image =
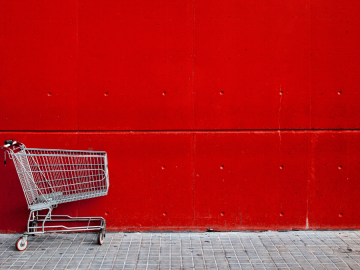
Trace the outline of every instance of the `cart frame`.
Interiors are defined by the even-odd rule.
[[[13,160],[27,201],[30,212],[27,224],[27,231],[20,237],[16,243],[16,248],[20,251],[26,250],[28,243],[28,236],[49,233],[57,233],[94,231],[98,231],[98,244],[102,245],[106,234],[106,220],[102,217],[72,217],[68,215],[53,215],[52,212],[59,204],[74,201],[107,195],[109,186],[109,180],[107,156],[106,152],[102,151],[90,151],[70,150],[27,148],[22,143],[11,140],[7,140],[1,149],[5,151],[5,165],[6,163],[6,153]],[[84,226],[66,226],[62,224],[70,222],[85,223]],[[47,211],[47,214],[40,214],[41,211]],[[49,225],[52,223],[57,223],[54,225]]]

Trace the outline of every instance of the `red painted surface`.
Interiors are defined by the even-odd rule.
[[[31,2],[33,1],[17,2],[0,1],[0,57],[1,61],[0,74],[0,97],[2,101],[0,123],[1,130],[77,130],[77,93],[76,89],[77,77],[77,34],[76,30],[77,18],[76,3],[72,1],[60,1],[52,3],[45,1]]]
[[[309,209],[313,209],[309,214],[309,221],[313,228],[343,228],[347,227],[354,228],[359,228],[360,219],[359,212],[360,206],[358,198],[360,193],[359,188],[360,167],[358,165],[360,162],[359,152],[360,148],[360,140],[358,132],[329,132],[325,133],[313,134],[311,137],[311,145],[310,162],[312,170],[308,189],[312,191],[309,194]]]
[[[193,129],[193,79],[192,72],[193,20],[192,1],[111,1],[105,2],[91,0],[79,2],[79,24],[78,101],[79,129],[84,130],[166,130]]]
[[[239,229],[254,229],[275,228],[279,229],[298,228],[304,229],[306,225],[307,199],[307,180],[309,176],[309,133],[287,132],[280,134],[276,132],[241,132],[219,133],[203,133],[196,135],[195,166],[195,184],[194,188],[195,214],[196,223],[200,226],[215,226],[223,231],[228,228]]]
[[[167,1],[70,1],[0,1],[0,97],[1,101],[0,140],[13,139],[24,142],[28,147],[106,150],[109,157],[110,185],[109,196],[61,205],[56,211],[77,215],[104,215],[110,230],[231,230],[360,228],[358,193],[359,188],[360,94],[360,55],[360,2],[352,0],[344,2],[332,0],[250,1],[205,1],[201,0]],[[28,210],[13,164],[9,161],[6,167],[0,162],[0,214],[9,218],[0,225],[0,232],[24,231]]]

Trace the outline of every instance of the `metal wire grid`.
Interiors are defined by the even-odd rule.
[[[108,184],[107,161],[106,152],[92,151],[51,150],[45,149],[32,149],[23,147],[17,152],[9,152],[15,164],[16,169],[29,207],[37,204],[44,203],[52,205],[106,195],[108,190]]]

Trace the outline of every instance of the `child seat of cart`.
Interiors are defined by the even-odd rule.
[[[105,189],[101,189],[96,191],[95,191],[70,194],[65,194],[62,192],[57,192],[45,194],[39,194],[36,198],[32,205],[29,206],[29,209],[33,211],[44,209],[47,209],[51,207],[60,203],[62,203],[74,201],[91,198],[101,196],[103,196],[107,194],[107,190]]]

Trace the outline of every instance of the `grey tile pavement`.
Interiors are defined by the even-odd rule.
[[[15,243],[20,234],[0,234],[0,269],[102,269],[265,269],[360,269],[360,231],[305,231],[269,232],[220,232],[198,233],[107,233],[104,245],[98,245],[96,235],[76,233],[72,234],[48,234],[29,238],[27,251],[20,252],[15,249]]]

